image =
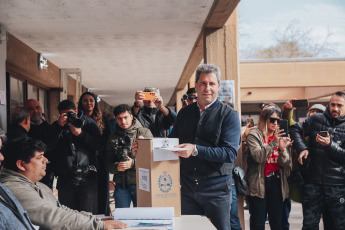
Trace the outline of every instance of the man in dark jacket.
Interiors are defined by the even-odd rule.
[[[145,96],[141,91],[137,91],[135,95],[135,100],[133,108],[132,106],[133,115],[139,120],[143,127],[150,129],[154,137],[166,137],[169,135],[171,126],[173,125],[176,119],[176,113],[170,109],[164,106],[163,102],[163,98],[159,94],[159,90],[155,88],[146,88],[143,92],[155,92],[155,96],[153,100],[145,100]],[[140,107],[143,101],[144,106]]]
[[[198,96],[196,102],[181,109],[177,116],[177,120],[169,137],[178,137],[181,144],[176,147],[188,149],[175,152],[180,156],[181,162],[181,196],[182,214],[187,215],[206,215],[211,221],[217,229],[230,229],[230,217],[232,174],[233,164],[236,159],[240,141],[241,132],[239,116],[237,112],[229,106],[222,103],[217,99],[220,82],[220,71],[217,66],[210,64],[204,64],[199,66],[196,72],[196,80],[195,87]]]
[[[12,111],[11,116],[11,122],[9,128],[8,126],[7,138],[11,140],[22,137],[27,137],[30,129],[30,115],[26,109],[22,107],[17,107]]]
[[[57,121],[53,123],[51,139],[56,141],[52,147],[53,151],[51,160],[52,162],[53,171],[58,178],[57,185],[59,200],[61,203],[73,209],[90,212],[97,214],[98,179],[97,172],[98,165],[96,156],[101,144],[101,134],[99,128],[92,118],[84,116],[81,120],[77,116],[77,111],[74,103],[68,100],[64,100],[59,104],[58,108],[60,115]]]
[[[303,131],[296,125],[291,128],[290,132],[291,136],[294,141],[294,146],[300,154],[298,160],[300,164],[304,164],[307,159],[309,161],[305,179],[305,184],[303,188],[303,193],[304,197],[303,202],[303,229],[318,229],[321,214],[326,206],[331,213],[334,229],[344,229],[345,223],[345,125],[345,92],[339,91],[332,95],[330,102],[323,114],[315,114],[304,121],[303,126]],[[309,136],[309,145],[306,145],[302,136]]]

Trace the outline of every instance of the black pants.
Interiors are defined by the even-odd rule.
[[[75,186],[70,178],[65,178],[59,177],[57,182],[58,196],[60,203],[74,210],[90,212],[94,214],[98,214],[98,184],[97,173],[91,172],[89,176],[87,177],[86,181],[81,184],[82,185]]]
[[[214,226],[219,230],[227,230],[231,229],[230,224],[231,194],[232,178],[229,178],[216,183],[217,184],[205,184],[201,183],[197,184],[185,179],[184,180],[182,176],[181,181],[181,206],[183,215],[204,215],[209,218]]]
[[[258,197],[252,196],[248,196],[249,203],[250,223],[250,230],[265,230],[265,226],[266,214],[267,212],[269,219],[269,223],[272,230],[282,230],[282,224],[281,220],[283,211],[283,204],[281,187],[281,183],[280,179],[275,176],[265,177],[265,196],[263,199]]]
[[[327,216],[331,218],[333,225],[333,229],[338,230],[345,229],[345,185],[337,186],[333,185],[311,184],[305,184],[303,188],[303,193],[304,197],[302,205],[303,205],[303,230],[312,230],[319,229],[319,225],[321,214],[325,208],[327,208],[329,216]]]

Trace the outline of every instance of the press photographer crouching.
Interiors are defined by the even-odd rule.
[[[135,118],[132,116],[131,109],[127,104],[123,104],[116,107],[113,112],[117,122],[114,133],[110,135],[106,148],[106,161],[109,172],[114,174],[113,181],[116,183],[114,195],[115,203],[115,208],[121,208],[130,207],[130,203],[133,202],[133,206],[137,207],[136,186],[135,156],[132,152],[131,145],[137,138],[152,137],[152,133],[149,129],[142,127],[141,123]]]
[[[64,205],[79,211],[87,211],[97,215],[98,199],[97,159],[97,151],[100,147],[101,143],[101,134],[97,125],[92,118],[84,116],[82,119],[78,118],[75,104],[71,101],[65,100],[59,103],[58,109],[60,115],[57,121],[52,124],[53,135],[51,139],[56,141],[53,144],[52,164],[53,170],[58,177],[57,183],[58,195],[59,201]]]

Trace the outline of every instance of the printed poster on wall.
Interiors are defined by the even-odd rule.
[[[234,93],[235,87],[235,81],[233,80],[222,80],[220,84],[220,87],[218,93],[218,99],[222,102],[230,103],[234,108],[235,104],[235,91]]]

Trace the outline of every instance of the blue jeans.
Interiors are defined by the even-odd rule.
[[[136,189],[136,185],[126,185],[126,189],[123,189],[121,184],[116,184],[115,187],[114,197],[115,201],[115,208],[126,208],[130,207],[131,200],[133,203],[133,207],[137,207],[137,200]]]
[[[185,177],[181,177],[181,206],[183,215],[204,215],[209,218],[214,226],[219,230],[227,230],[231,229],[230,224],[231,195],[231,185],[232,179],[231,177],[217,182],[213,184],[209,183],[209,181],[198,181],[197,183]]]
[[[238,216],[238,199],[236,190],[236,186],[234,185],[232,185],[232,199],[230,215],[231,230],[242,230],[239,217]]]
[[[270,228],[273,230],[282,230],[282,221],[281,223],[283,205],[281,187],[281,183],[280,179],[275,176],[265,177],[265,196],[263,199],[258,197],[252,196],[248,196],[249,203],[250,221],[250,230],[265,230],[265,225],[266,213],[268,213]]]

